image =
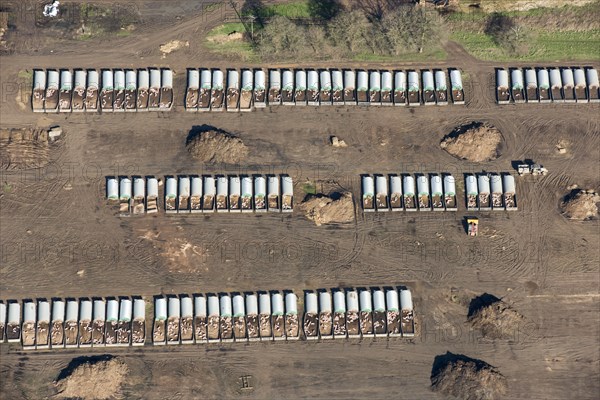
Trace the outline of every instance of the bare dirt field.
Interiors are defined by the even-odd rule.
[[[156,2],[154,7],[140,8],[143,23],[126,37],[80,41],[51,36],[33,28],[17,38],[11,54],[1,57],[0,128],[45,128],[59,124],[66,133],[59,149],[43,158],[49,162],[40,169],[1,170],[0,217],[0,295],[1,299],[170,294],[268,289],[301,289],[362,285],[407,285],[412,289],[419,335],[413,340],[382,339],[240,343],[133,348],[79,349],[24,352],[18,346],[0,345],[0,399],[47,398],[57,393],[53,383],[75,356],[113,354],[130,370],[120,392],[129,399],[245,398],[388,398],[392,392],[407,398],[445,398],[429,389],[435,357],[451,352],[484,361],[498,370],[506,379],[506,398],[559,399],[595,399],[600,388],[600,275],[599,220],[571,221],[561,215],[561,200],[573,184],[598,191],[600,150],[599,104],[532,104],[496,106],[493,78],[495,64],[477,62],[449,43],[450,60],[442,64],[368,65],[375,67],[458,67],[464,70],[467,105],[439,107],[272,107],[247,113],[186,113],[183,108],[186,67],[250,67],[206,53],[198,37],[225,18],[221,11],[204,12],[187,2]],[[350,191],[355,201],[356,222],[332,226],[316,226],[297,210],[290,214],[229,214],[168,216],[163,212],[138,218],[119,218],[106,206],[104,183],[108,175],[165,175],[186,173],[288,173],[295,181],[295,206],[304,198],[302,182],[316,182],[316,192]],[[30,87],[20,85],[19,71],[53,67],[141,67],[166,65],[175,71],[174,110],[168,113],[80,114],[33,114],[27,106]],[[361,213],[360,173],[449,172],[455,174],[461,202],[457,213]],[[548,176],[517,178],[518,212],[478,212],[480,236],[467,237],[464,228],[463,172],[512,171],[511,162],[528,158],[540,161],[549,171]],[[504,137],[500,158],[480,163],[457,160],[440,148],[440,141],[452,128],[477,120],[497,127]],[[203,164],[191,157],[185,146],[190,129],[200,125],[216,126],[240,138],[248,148],[248,155],[240,165]],[[523,316],[523,322],[501,339],[487,339],[467,321],[470,300],[485,293],[501,298]],[[163,57],[159,46],[172,40],[189,41],[189,45]],[[341,150],[330,146],[330,136],[341,137],[349,145]],[[559,155],[555,144],[569,142],[569,152]]]

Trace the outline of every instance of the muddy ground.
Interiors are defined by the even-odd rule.
[[[52,162],[40,170],[2,171],[0,298],[145,295],[217,291],[406,284],[412,288],[420,335],[413,341],[373,339],[344,341],[202,345],[109,349],[129,365],[130,375],[123,390],[126,397],[143,399],[323,397],[334,398],[383,398],[399,390],[408,398],[442,398],[429,390],[433,358],[448,351],[480,359],[498,368],[508,381],[507,398],[593,399],[600,390],[598,344],[600,336],[599,221],[572,222],[560,215],[559,204],[569,185],[598,189],[600,138],[599,106],[591,104],[495,105],[492,63],[476,62],[450,42],[450,59],[446,63],[386,65],[380,67],[459,67],[465,71],[466,106],[401,108],[325,107],[273,107],[248,113],[186,113],[183,108],[186,68],[243,66],[206,53],[197,37],[224,19],[223,12],[209,13],[159,2],[159,6],[142,10],[143,24],[128,37],[82,41],[63,40],[32,30],[16,41],[13,53],[1,58],[1,128],[62,126],[66,133],[59,153],[51,155]],[[364,216],[357,204],[357,223],[333,227],[317,227],[297,212],[291,214],[166,216],[163,212],[140,218],[118,218],[104,202],[104,178],[108,175],[158,175],[189,173],[290,173],[296,184],[296,204],[302,200],[302,182],[311,181],[353,192],[360,199],[360,173],[452,172],[463,194],[462,172],[512,171],[511,162],[526,158],[538,160],[550,171],[547,177],[517,178],[518,212],[479,212],[481,236],[469,239],[464,232],[465,207],[462,195],[457,213],[376,213]],[[171,113],[68,115],[33,114],[27,104],[29,87],[20,85],[19,70],[47,67],[141,67],[169,66],[176,72],[174,109]],[[107,353],[106,349],[23,352],[17,346],[0,345],[1,398],[42,398],[54,394],[53,382],[74,356]],[[489,341],[467,325],[468,303],[452,301],[453,295],[464,293],[490,293],[509,302],[528,322],[516,328],[510,339]],[[475,120],[489,123],[501,129],[505,141],[499,159],[480,164],[456,160],[438,147],[441,139],[456,126]],[[250,149],[244,165],[203,165],[188,156],[184,143],[191,128],[207,124],[238,135]],[[191,45],[161,58],[160,45],[170,40],[188,40]],[[328,144],[332,135],[343,137],[349,147],[334,149]],[[556,143],[571,142],[568,154],[557,154]]]

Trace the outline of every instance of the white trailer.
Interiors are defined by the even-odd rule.
[[[318,339],[319,330],[318,327],[319,320],[318,313],[318,299],[317,294],[313,291],[306,291],[305,294],[305,308],[304,313],[303,328],[304,334],[307,340],[314,340]]]
[[[268,96],[267,100],[269,105],[281,105],[281,71],[278,69],[270,69],[269,72],[269,89]]]
[[[140,177],[135,177],[133,180],[133,203],[132,210],[134,215],[141,215],[145,214],[146,209],[145,205],[146,199],[146,195],[145,190],[146,182],[144,178]]]
[[[50,329],[50,344],[52,348],[60,348],[64,347],[65,343],[65,334],[64,330],[65,316],[65,302],[61,299],[57,299],[52,302],[51,326]],[[75,327],[76,329],[76,322]]]
[[[254,74],[254,106],[257,108],[262,108],[266,107],[266,100],[267,96],[266,91],[266,75],[263,69],[257,69]]]
[[[125,70],[125,97],[124,106],[126,112],[136,112],[136,105],[137,101],[136,97],[137,87],[137,73],[133,70]]]
[[[568,68],[563,68],[561,71],[561,75],[563,86],[563,97],[565,101],[571,103],[576,101],[574,90],[574,77],[572,69]]]
[[[241,212],[241,180],[239,176],[229,176],[229,208],[230,212]]]
[[[79,340],[79,331],[78,316],[80,315],[79,310],[79,304],[77,300],[73,299],[68,299],[66,302],[66,319],[64,327],[64,338],[65,347],[70,348],[74,348],[78,346]]]
[[[194,295],[194,337],[196,343],[206,343],[208,339],[207,334],[207,298],[203,295]]]
[[[525,71],[525,80],[526,88],[525,92],[526,96],[526,102],[539,102],[538,89],[537,74],[534,68],[526,68]]]
[[[308,105],[319,106],[319,73],[315,70],[308,70],[307,77],[307,95]]]
[[[463,87],[462,78],[460,70],[456,69],[450,69],[450,81],[452,89],[451,93],[452,95],[452,100],[454,104],[465,104]]]
[[[299,106],[303,106],[307,104],[306,91],[307,84],[306,79],[306,71],[302,70],[296,70],[295,75],[295,84],[294,97],[295,105]]]
[[[33,112],[44,112],[44,102],[46,90],[46,73],[42,70],[34,70],[33,77],[32,105]]]
[[[293,182],[292,177],[285,175],[281,175],[282,199],[281,203],[282,205],[282,212],[292,212],[293,210],[294,199],[293,188]]]
[[[417,178],[418,202],[419,211],[431,211],[431,201],[429,185],[429,178],[425,175],[418,175]]]
[[[201,213],[202,193],[202,178],[198,176],[192,176],[191,179],[190,203],[190,209],[191,213]]]
[[[102,112],[113,112],[114,90],[114,80],[113,71],[105,69],[100,72],[102,72],[102,88],[100,92],[100,108]]]
[[[387,178],[382,175],[375,175],[375,200],[376,210],[379,212],[384,212],[389,211],[389,198],[388,185]]]
[[[167,302],[167,310],[168,314],[167,325],[167,344],[179,344],[181,339],[180,334],[181,310],[181,303],[179,298],[175,296],[169,296]]]
[[[232,112],[239,111],[240,89],[240,80],[238,70],[228,70],[227,77],[227,86],[226,105],[227,111]]]
[[[5,340],[5,331],[7,315],[6,314],[7,310],[6,309],[6,304],[2,302],[0,302],[0,343],[3,343]]]
[[[588,98],[590,102],[600,102],[600,84],[599,80],[598,71],[594,68],[586,68],[586,79],[588,87]]]
[[[465,179],[466,204],[467,210],[470,211],[478,210],[478,198],[479,194],[477,182],[477,178],[472,174],[468,174]]]
[[[521,103],[525,102],[524,89],[523,71],[518,68],[513,68],[511,71],[511,90],[512,98],[515,103]]]
[[[79,313],[78,341],[79,347],[91,347],[92,343],[92,334],[93,330],[92,325],[92,301],[88,299],[82,299],[80,302]],[[67,317],[69,321],[69,308],[67,308]],[[67,347],[71,347],[67,341]]]
[[[574,68],[573,71],[574,76],[575,92],[576,102],[588,102],[587,93],[587,85],[585,77],[585,71],[581,68]]]
[[[149,82],[148,111],[158,111],[160,108],[161,99],[160,101],[161,93],[161,71],[155,68],[151,68],[149,71]]]
[[[211,104],[211,111],[223,111],[224,107],[225,87],[224,76],[223,72],[219,69],[212,70],[212,81]]]
[[[434,76],[431,70],[422,70],[422,83],[423,81],[422,93],[423,101],[425,105],[435,105],[435,93]]]
[[[546,103],[551,101],[550,86],[549,73],[547,69],[543,68],[539,68],[537,71],[538,91],[538,96],[541,103]]]
[[[393,288],[388,288],[385,293],[386,297],[386,306],[387,328],[388,335],[391,337],[396,337],[401,336],[400,311],[399,302],[399,295],[397,290]]]
[[[319,336],[323,339],[329,339],[333,338],[333,320],[332,297],[330,292],[322,289],[319,293]]]
[[[333,293],[333,308],[334,312],[333,319],[333,332],[334,338],[343,338],[347,337],[346,318],[346,299],[345,293],[341,290],[335,290]]]
[[[482,211],[491,210],[491,196],[490,179],[488,175],[484,173],[485,174],[480,174],[477,178],[479,196],[478,197],[479,209]]]
[[[133,346],[141,346],[145,344],[146,334],[146,305],[144,300],[140,298],[135,298],[133,301],[133,318],[131,332],[131,342]]]
[[[432,207],[434,211],[444,211],[445,209],[444,204],[443,185],[441,176],[437,174],[432,174],[430,178],[431,186],[431,201]]]
[[[385,294],[383,290],[379,288],[372,291],[373,303],[373,330],[375,336],[387,336],[387,317],[385,299]]]
[[[282,77],[282,93],[281,91],[282,103],[284,105],[294,105],[294,95],[293,97],[294,89],[294,78],[292,70],[283,70]]]
[[[447,80],[446,73],[442,70],[435,70],[434,74],[435,82],[435,94],[437,105],[448,105],[448,95]]]
[[[152,176],[147,179],[147,192],[146,207],[146,211],[148,214],[157,213],[158,211],[158,180]]]
[[[118,326],[119,316],[119,303],[117,299],[108,299],[106,305],[106,317],[105,338],[105,342],[106,346],[115,346],[118,344],[117,339]]]
[[[124,112],[125,94],[125,75],[124,71],[119,69],[113,71],[114,79],[114,87],[113,110],[115,112]]]
[[[199,70],[194,68],[195,69],[188,69],[187,74],[187,88],[186,92],[185,105],[186,111],[190,112],[194,112],[198,111],[199,95],[200,81],[200,77]]]
[[[393,88],[393,79],[391,71],[383,71],[381,74],[381,104],[385,106],[393,106],[393,94],[392,96]]]
[[[247,337],[249,341],[256,341],[260,339],[259,322],[259,315],[258,300],[257,295],[253,293],[250,293],[245,295],[246,315],[246,325]]]
[[[57,112],[59,103],[59,72],[55,70],[47,70],[47,83],[46,87],[44,108],[46,112]]]
[[[131,298],[121,298],[119,304],[119,316],[117,326],[117,333],[116,342],[117,346],[127,346],[131,345],[132,317],[133,319],[133,304]]]
[[[234,295],[232,300],[233,306],[233,335],[236,342],[241,341],[239,342],[247,341],[248,339],[246,324],[246,313],[245,300],[244,295],[238,293]]]
[[[72,74],[70,70],[60,70],[60,82],[59,105],[59,112],[71,112],[72,106],[72,94],[73,87]]]
[[[516,189],[514,176],[508,174],[505,174],[503,177],[504,202],[506,210],[511,210],[509,211],[517,210],[517,206]]]
[[[121,216],[129,216],[131,211],[132,199],[132,180],[127,177],[121,177],[119,185],[119,212]]]
[[[215,206],[215,201],[216,189],[215,178],[211,176],[205,176],[203,179],[203,189],[202,208],[202,212],[206,213],[210,212],[214,212]]]
[[[24,350],[35,349],[36,337],[36,303],[33,301],[23,301],[23,313],[22,336],[22,346]]]
[[[444,193],[444,203],[446,211],[457,211],[457,207],[456,188],[455,178],[450,174],[446,174],[443,179]]]
[[[407,101],[406,84],[407,80],[406,76],[406,72],[402,71],[395,71],[394,76],[394,106],[405,106]]]
[[[219,297],[214,294],[209,294],[207,304],[208,302],[208,312],[207,335],[207,342],[219,342],[220,310],[219,301]]]
[[[356,338],[360,337],[359,298],[358,293],[355,289],[350,289],[346,291],[346,302],[347,306],[346,321],[346,325],[349,338]]]
[[[268,198],[267,203],[268,211],[273,212],[281,212],[280,205],[280,186],[279,177],[272,175],[267,176],[268,190]]]
[[[374,334],[373,326],[372,305],[372,298],[371,293],[369,289],[360,289],[359,294],[360,312],[359,317],[361,334],[364,338],[364,336],[373,336]]]
[[[168,69],[161,69],[161,81],[160,92],[159,111],[169,111],[172,109],[173,99],[173,74],[172,70]]]
[[[264,176],[254,176],[254,208],[256,212],[267,212],[266,199],[266,180]]]
[[[400,292],[401,318],[402,332],[402,337],[414,337],[415,332],[414,321],[414,316],[412,299],[412,295],[409,289],[402,289]]]
[[[491,190],[492,208],[494,210],[504,210],[503,194],[502,183],[502,179],[500,175],[496,174],[491,174],[490,177]]]
[[[216,212],[229,212],[228,197],[229,196],[228,191],[228,181],[227,177],[223,176],[216,176]]]
[[[332,83],[331,72],[328,70],[321,70],[319,74],[320,81],[320,85],[319,100],[321,105],[331,105],[332,101]]]
[[[285,335],[287,340],[299,340],[299,321],[298,317],[297,296],[292,292],[286,292],[285,295]]]
[[[154,317],[154,324],[153,328],[152,339],[153,345],[166,345],[166,327],[168,315],[167,312],[167,300],[164,296],[160,296],[155,298]]]
[[[119,200],[119,185],[117,179],[113,177],[109,177],[106,181],[106,193],[107,199],[109,204],[114,204],[114,205],[118,204]]]
[[[344,101],[344,104],[349,105],[356,105],[357,102],[356,97],[356,76],[354,70],[344,70],[344,93],[343,97]]]
[[[369,105],[381,105],[381,73],[378,71],[370,71],[369,76]]]
[[[549,75],[551,87],[551,93],[553,102],[564,102],[562,90],[563,86],[560,70],[557,68],[553,68],[549,70]]]
[[[49,331],[50,333],[50,303],[46,300],[39,300],[37,306],[36,338],[36,349],[48,349],[50,346],[49,340],[50,338]]]
[[[509,82],[508,73],[505,69],[496,69],[496,79],[497,87],[496,91],[497,99],[498,104],[509,104],[510,100]]]
[[[271,320],[272,326],[273,339],[277,341],[285,340],[285,327],[284,304],[284,300],[283,295],[279,292],[273,292],[271,296],[272,316]]]
[[[259,330],[260,340],[273,340],[272,322],[271,301],[271,296],[267,292],[259,293]]]
[[[250,70],[242,70],[242,85],[240,103],[240,111],[251,111],[253,106],[252,102],[253,96],[253,72]]]
[[[150,79],[148,70],[144,69],[138,69],[138,78],[137,101],[137,112],[148,112],[149,96]]]
[[[103,299],[93,299],[93,309],[92,332],[92,345],[95,347],[104,347],[105,345],[106,306],[106,301]]]
[[[252,177],[248,176],[243,176],[241,179],[241,212],[252,212],[253,208],[253,181]]]
[[[415,181],[413,176],[409,175],[403,175],[403,193],[404,193],[403,197],[404,207],[406,211],[417,211],[417,207],[415,185]]]
[[[198,111],[209,111],[211,103],[212,75],[211,71],[208,69],[202,69],[200,72],[200,86],[198,106]]]
[[[17,343],[21,341],[21,306],[18,302],[14,301],[12,302],[8,302],[7,323],[6,330],[6,337],[8,343]]]
[[[375,212],[375,203],[374,199],[375,197],[375,193],[374,180],[372,176],[367,175],[363,175],[361,180],[362,180],[361,184],[362,190],[362,204],[364,212]]]
[[[368,88],[369,80],[367,71],[362,70],[357,70],[357,78],[356,93],[357,101],[358,105],[369,105]]]
[[[221,341],[225,342],[229,342],[233,341],[232,311],[232,302],[231,298],[229,294],[224,294],[220,296],[220,330],[219,328]]]
[[[401,177],[397,175],[390,175],[389,180],[390,178],[390,206],[392,211],[403,211],[403,205],[402,196],[403,198],[402,189],[402,184]]]
[[[421,102],[420,95],[420,90],[419,75],[417,71],[408,71],[407,83],[408,89],[408,106],[419,106]]]
[[[331,72],[332,88],[332,92],[331,97],[334,105],[344,105],[344,89],[345,91],[344,82],[344,78],[341,70],[332,70]]]

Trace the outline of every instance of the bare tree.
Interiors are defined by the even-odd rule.
[[[422,7],[403,6],[398,8],[393,12],[386,15],[381,22],[382,31],[386,38],[390,47],[390,53],[397,55],[409,52],[422,52],[427,48],[431,48],[443,41],[445,29],[443,20],[436,11],[431,9]]]
[[[509,16],[499,13],[493,13],[488,20],[485,29],[485,33],[490,36],[495,43],[500,46],[511,52],[519,52],[521,49],[521,45],[526,41],[529,33],[522,24]]]
[[[309,0],[308,3],[309,10],[312,17],[327,21],[332,19],[338,15],[340,11],[342,11],[343,7],[340,0]]]
[[[328,25],[328,36],[335,47],[344,53],[357,54],[368,51],[367,36],[369,33],[369,23],[362,11],[356,10],[342,13],[332,20]]]

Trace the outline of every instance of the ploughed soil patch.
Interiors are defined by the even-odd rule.
[[[459,355],[448,352],[444,355],[436,356],[432,370],[431,381],[431,387],[432,391],[441,393],[446,396],[453,396],[453,398],[464,400],[488,400],[499,399],[502,395],[506,393],[507,385],[506,378],[494,367],[481,360],[474,359],[463,355]]]
[[[248,147],[238,138],[225,131],[212,127],[203,126],[193,129],[188,136],[186,144],[187,151],[195,158],[203,162],[210,163],[218,163],[235,164],[240,162],[246,158],[248,154]]]
[[[470,122],[472,123],[456,127],[451,133],[444,137],[440,144],[441,148],[453,156],[457,158],[474,162],[481,162],[493,160],[500,156],[500,152],[502,140],[502,133],[496,128],[482,122]]]
[[[102,356],[86,357],[80,357],[73,359],[67,368],[61,372],[55,384],[58,391],[56,398],[95,399],[99,400],[106,399],[111,399],[120,395],[120,391],[123,384],[129,371],[128,366],[117,358],[107,355]]]
[[[581,221],[597,218],[598,214],[598,202],[600,202],[600,196],[594,190],[586,190],[576,189],[563,198],[560,206],[562,215],[563,214],[567,219]]]
[[[353,198],[351,192],[336,193],[331,196],[321,195],[309,195],[300,205],[300,209],[308,219],[312,221],[318,226],[326,224],[351,222],[355,219]]]
[[[41,168],[49,163],[49,151],[52,145],[49,140],[49,132],[45,129],[34,129],[27,128],[23,129],[0,129],[0,169],[5,170],[16,170],[37,168]]]
[[[490,339],[505,339],[514,337],[519,328],[524,323],[524,317],[500,299],[490,294],[485,293],[473,299],[470,304],[469,311],[468,320],[472,327],[481,331],[483,336]]]

